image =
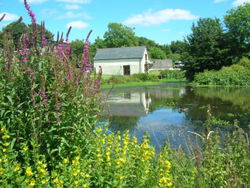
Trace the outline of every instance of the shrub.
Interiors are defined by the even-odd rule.
[[[140,73],[136,74],[133,74],[131,77],[132,80],[139,81],[157,81],[158,79],[159,78],[155,75],[146,73]]]
[[[181,80],[185,80],[185,71],[177,70],[162,70],[164,71],[160,71],[159,78],[167,79],[172,80],[172,79]]]

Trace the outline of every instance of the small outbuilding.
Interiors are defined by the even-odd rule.
[[[114,48],[98,49],[96,54],[94,58],[94,67],[98,72],[101,66],[102,69],[102,73],[105,75],[131,75],[137,73],[144,73],[148,71],[148,63],[149,63],[147,50],[145,46],[138,46],[136,47],[130,47]]]
[[[173,69],[173,64],[172,60],[168,59],[164,59],[166,60],[156,60],[154,64],[150,67],[149,71],[154,70],[173,70],[174,68]]]

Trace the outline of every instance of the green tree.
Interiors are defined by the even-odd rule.
[[[82,56],[84,44],[83,41],[76,39],[78,40],[73,41],[70,43],[71,51],[72,54],[74,58],[77,58],[75,59],[80,60]]]
[[[22,22],[13,22],[7,25],[7,26],[3,28],[2,32],[0,34],[0,38],[2,42],[4,35],[3,37],[4,33],[10,33],[12,35],[13,39],[15,45],[17,45],[18,41],[23,33],[25,33],[26,27],[26,25]]]
[[[104,42],[107,48],[115,47],[122,47],[137,46],[138,44],[138,40],[134,33],[133,28],[117,23],[109,23],[108,26],[108,30],[104,35]]]
[[[250,51],[250,44],[249,46],[250,38],[250,3],[246,3],[245,5],[239,6],[236,8],[228,11],[226,16],[224,16],[224,21],[227,29],[228,43],[230,43],[231,47],[231,51],[232,55],[238,57],[239,60],[245,53],[246,53]]]
[[[17,46],[20,38],[22,34],[26,33],[28,29],[28,31],[29,35],[31,36],[33,31],[32,28],[33,27],[32,24],[26,25],[25,24],[25,23],[17,21],[18,22],[13,22],[9,24],[5,27],[3,28],[1,34],[0,32],[0,37],[1,41],[3,38],[3,34],[6,33],[10,33],[12,35],[15,46]],[[40,33],[42,28],[43,27],[39,24],[36,25],[37,29],[37,42],[41,42],[40,37]],[[51,32],[45,29],[44,35],[45,33],[45,38],[49,40],[52,40],[53,36]]]
[[[166,54],[165,53],[161,48],[157,47],[152,47],[150,48],[149,49],[149,54],[152,59],[166,59]]]
[[[223,31],[222,25],[219,19],[204,18],[198,20],[197,25],[193,24],[192,27],[192,33],[188,36],[186,41],[187,45],[187,51],[183,54],[182,59],[185,64],[184,68],[189,79],[193,79],[194,73],[202,72],[207,69],[208,70],[219,70],[223,66],[231,65],[232,61],[228,55],[228,49],[225,42],[225,35]]]
[[[170,46],[172,53],[182,54],[182,53],[186,51],[187,45],[185,42],[177,40],[178,41],[172,41]]]

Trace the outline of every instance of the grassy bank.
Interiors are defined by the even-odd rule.
[[[116,75],[110,76],[112,75],[103,75],[102,78],[102,83],[101,88],[121,87],[130,87],[135,86],[150,85],[154,85],[169,82],[175,82],[186,81],[185,77],[184,76],[184,72],[182,71],[171,70],[168,70],[164,71],[152,71],[149,73],[145,73],[135,74],[128,76]]]
[[[153,81],[137,82],[131,82],[116,84],[102,84],[101,87],[102,89],[106,88],[110,88],[127,87],[140,86],[149,85],[154,85],[161,84],[169,82],[184,82],[187,80],[183,79],[161,79],[157,81]]]

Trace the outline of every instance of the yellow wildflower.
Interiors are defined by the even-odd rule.
[[[30,188],[34,187],[35,185],[35,181],[33,179],[28,186]]]
[[[122,180],[124,179],[124,176],[121,176],[119,177],[121,181]]]
[[[98,158],[101,158],[102,155],[99,153],[97,155]]]
[[[4,174],[3,173],[3,168],[0,168],[0,175]]]
[[[55,178],[54,178],[53,182],[56,183],[59,181],[57,177]]]
[[[96,130],[99,134],[102,130],[101,128],[97,128]]]
[[[43,168],[39,168],[38,170],[41,174],[43,177],[46,173],[46,170]]]
[[[79,184],[79,181],[74,181],[74,184],[77,185]]]
[[[25,153],[28,149],[28,147],[26,146],[25,147],[24,145],[23,150]]]
[[[84,185],[83,183],[83,188],[87,188],[88,186],[89,185],[85,183]]]
[[[70,161],[69,160],[65,158],[63,161],[64,164],[66,164]]]
[[[148,168],[145,172],[147,174],[150,172]]]
[[[167,169],[170,169],[171,165],[171,163],[167,160],[166,159],[165,164]]]
[[[37,162],[38,165],[42,165],[43,163],[40,161]]]
[[[75,159],[71,162],[75,165],[79,164],[79,161],[80,157],[79,156],[75,157]]]
[[[18,165],[17,164],[14,168],[14,170],[15,172],[19,170],[20,170],[20,166]]]
[[[6,148],[4,148],[1,150],[5,153],[6,152]]]
[[[6,134],[2,136],[2,139],[6,139],[10,138],[10,136]]]
[[[5,127],[2,127],[1,130],[2,133],[6,131]]]
[[[89,174],[85,174],[85,177],[88,178],[91,176]]]
[[[26,175],[28,176],[32,176],[33,174],[32,169],[31,171],[31,167],[27,167],[26,170]]]
[[[48,177],[47,179],[44,179],[40,182],[43,184],[47,183],[49,181]]]

